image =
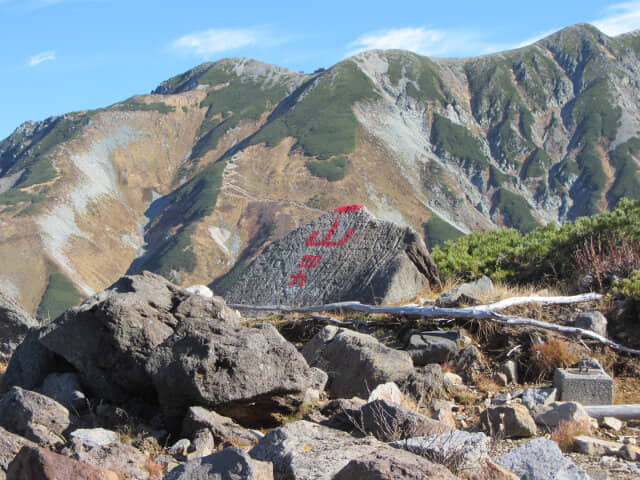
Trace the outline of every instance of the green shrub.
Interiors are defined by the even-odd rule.
[[[158,113],[165,114],[170,113],[175,111],[175,107],[167,104],[163,102],[159,102],[145,103],[131,98],[113,107],[114,110],[127,111],[157,111]]]
[[[196,226],[191,225],[183,228],[176,234],[171,237],[162,245],[158,251],[154,252],[152,259],[144,267],[149,269],[167,278],[171,277],[172,271],[181,271],[192,272],[196,266],[196,257],[192,250],[191,243],[191,236]]]
[[[465,168],[473,168],[486,169],[488,166],[488,162],[481,149],[481,145],[478,139],[466,128],[453,122],[445,117],[435,114],[431,134],[431,142],[435,145],[438,150],[447,152],[457,158],[461,160]]]
[[[340,157],[326,161],[309,161],[305,162],[305,165],[313,176],[324,178],[331,182],[338,181],[344,179],[346,172],[346,168],[349,160],[345,157]]]
[[[531,209],[529,203],[523,197],[504,188],[500,188],[494,195],[492,200],[494,209],[500,212],[503,216],[503,220],[506,225],[517,229],[522,232],[527,233],[540,226],[531,213]]]

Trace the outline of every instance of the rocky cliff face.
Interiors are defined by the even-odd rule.
[[[364,204],[375,216],[423,231],[430,245],[469,231],[507,225],[526,231],[549,222],[563,222],[612,207],[623,196],[639,197],[638,156],[640,149],[640,35],[630,34],[611,39],[589,25],[577,25],[519,50],[469,59],[432,59],[401,51],[369,51],[309,76],[247,59],[230,59],[202,65],[162,83],[151,95],[137,96],[107,108],[25,123],[0,145],[0,287],[42,317],[53,317],[82,295],[103,289],[124,273],[150,269],[182,284],[211,283],[222,289],[238,276],[251,258],[269,241],[341,204]]]

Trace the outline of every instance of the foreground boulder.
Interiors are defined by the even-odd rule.
[[[118,480],[118,476],[113,472],[91,466],[41,448],[24,446],[8,467],[7,480]]]
[[[406,352],[392,349],[382,344],[372,336],[346,329],[330,326],[326,326],[304,346],[302,353],[310,366],[319,368],[329,374],[329,380],[326,387],[329,395],[335,398],[347,398],[355,396],[363,398],[368,398],[371,391],[381,384],[402,379],[413,373],[413,362]]]
[[[8,467],[11,462],[22,448],[25,446],[37,447],[34,443],[21,436],[12,433],[0,427],[0,480],[5,480]]]
[[[563,455],[556,442],[541,437],[523,444],[498,459],[497,463],[503,467],[519,476],[523,480],[591,480],[591,477]]]
[[[39,343],[71,364],[78,372],[84,385],[97,397],[119,404],[134,396],[171,408],[182,409],[198,404],[213,407],[224,406],[224,413],[251,404],[256,412],[286,403],[283,397],[289,394],[300,394],[311,382],[309,369],[303,357],[271,326],[244,327],[240,316],[218,297],[208,298],[188,292],[157,275],[146,272],[139,275],[123,277],[111,287],[69,310],[50,325],[38,337]]]
[[[369,459],[365,462],[370,466],[352,466],[355,471],[372,474],[366,477],[346,477],[344,473],[338,478],[403,478],[379,476],[380,470],[389,470],[399,457],[406,466],[407,459],[411,459],[411,471],[416,472],[415,468],[422,469],[425,479],[434,478],[445,480],[456,479],[445,467],[433,463],[422,457],[398,450],[372,438],[357,439],[346,433],[304,421],[298,421],[286,425],[270,432],[249,452],[253,458],[273,462],[274,478],[302,480],[331,480],[353,460]],[[375,456],[378,467],[370,465],[371,456]]]
[[[391,303],[413,298],[427,287],[440,286],[437,268],[431,258],[423,241],[412,229],[374,218],[363,206],[352,205],[339,208],[293,231],[266,247],[230,287],[224,296],[229,303],[256,305],[280,305],[303,306],[350,300],[365,302]]]
[[[53,447],[64,443],[63,433],[71,424],[69,412],[66,408],[54,400],[38,393],[22,389],[14,386],[0,401],[0,425],[8,430],[35,442],[42,446]]]
[[[8,361],[14,351],[24,338],[29,330],[38,326],[38,322],[16,301],[11,297],[0,291],[0,361]]]

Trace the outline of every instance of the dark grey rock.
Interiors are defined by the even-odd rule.
[[[45,379],[42,385],[37,391],[55,400],[68,408],[80,411],[86,409],[88,405],[86,396],[82,391],[80,381],[80,377],[75,373],[68,372],[66,373],[53,373],[48,375]]]
[[[431,258],[423,241],[412,229],[401,227],[393,223],[376,219],[362,206],[350,206],[340,208],[296,229],[268,246],[253,261],[223,296],[229,303],[256,305],[281,305],[303,306],[350,300],[355,300],[367,303],[390,303],[402,301],[414,297],[427,287],[440,285],[437,268]]]
[[[273,469],[270,463],[256,460],[252,458],[244,451],[236,447],[231,447],[208,456],[197,458],[175,468],[162,478],[165,480],[194,480],[198,479],[219,480],[233,479],[238,480],[273,480]]]
[[[463,284],[440,295],[436,300],[437,307],[451,308],[463,305],[477,305],[481,303],[484,298],[489,297],[495,294],[495,290],[491,279],[483,275],[481,278],[473,282]]]
[[[378,453],[372,453],[352,460],[334,476],[332,480],[399,480],[452,480],[456,478],[445,466],[432,462],[427,459],[405,451],[399,451],[390,457],[386,452],[382,454]]]
[[[607,325],[608,323],[606,318],[603,314],[596,310],[589,310],[578,314],[575,319],[574,324],[576,327],[590,330],[604,337],[607,337]]]
[[[402,392],[409,396],[417,402],[422,404],[427,401],[435,397],[439,396],[443,388],[443,371],[439,364],[430,364],[420,368],[416,368],[406,376],[395,381]]]
[[[411,335],[408,340],[406,347],[407,351],[411,357],[415,366],[420,367],[432,363],[443,363],[455,357],[457,350],[457,346],[456,342],[442,336],[436,335],[432,335],[431,332],[422,332]]]
[[[398,380],[410,374],[413,370],[413,366],[410,356],[405,352],[392,349],[382,344],[372,336],[333,326],[326,326],[304,346],[302,353],[310,366],[319,368],[328,373],[329,379],[327,386],[327,390],[330,396],[336,398],[345,398],[356,396],[363,398],[368,398],[370,392],[380,384]]]
[[[590,476],[583,471],[563,455],[556,442],[541,437],[521,445],[498,459],[496,463],[519,476],[521,480],[591,480]]]
[[[463,378],[465,382],[474,382],[478,375],[485,370],[486,370],[487,366],[482,354],[478,348],[473,345],[471,345],[458,352],[455,361],[456,372]]]
[[[180,322],[174,333],[154,349],[147,361],[147,371],[151,377],[161,404],[171,408],[184,408],[194,404],[210,407],[243,423],[250,424],[266,421],[273,412],[291,413],[301,401],[297,396],[311,386],[311,372],[305,360],[295,347],[284,339],[271,324],[264,324],[249,328],[233,323],[213,321],[209,319],[192,318],[187,321]]]
[[[521,396],[523,404],[532,411],[536,410],[538,406],[547,405],[555,401],[557,397],[557,388],[529,388],[523,392]]]
[[[440,434],[411,438],[400,441],[392,442],[391,446],[404,449],[445,465],[455,465],[458,470],[469,470],[481,461],[489,458],[489,438],[482,432],[472,433],[454,429]]]
[[[257,435],[234,422],[232,419],[201,407],[194,406],[189,408],[182,425],[182,436],[193,440],[202,429],[206,429],[210,431],[218,448],[223,447],[234,446],[245,447],[254,445],[259,439]]]
[[[505,375],[509,383],[519,383],[518,368],[517,363],[513,360],[507,360],[499,366],[499,371]]]
[[[10,360],[6,371],[2,379],[2,390],[5,391],[14,386],[18,386],[25,389],[32,390],[41,385],[46,377],[50,374],[57,371],[68,371],[70,368],[69,364],[61,357],[55,354],[43,346],[39,340],[44,328],[31,330],[14,352]]]
[[[40,324],[13,298],[0,291],[0,361],[8,361],[14,351],[24,338],[30,329],[35,328]]]
[[[273,463],[274,477],[278,479],[313,480],[330,480],[352,460],[364,458],[371,454],[389,459],[395,458],[402,452],[370,437],[359,439],[343,432],[305,421],[297,421],[267,433],[249,453],[254,458]],[[439,478],[449,478],[444,471]]]
[[[0,425],[10,431],[46,447],[53,447],[65,443],[61,435],[71,424],[69,412],[66,408],[54,400],[41,394],[13,386],[5,395],[0,402]]]

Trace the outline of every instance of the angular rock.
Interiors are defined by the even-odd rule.
[[[329,379],[327,386],[327,390],[330,396],[342,398],[356,396],[368,398],[369,394],[377,385],[401,379],[413,372],[413,365],[411,359],[406,352],[392,349],[382,344],[372,336],[342,328],[327,325],[304,346],[302,353],[310,366],[319,368],[328,373]]]
[[[481,414],[480,419],[484,430],[501,438],[515,438],[530,437],[535,435],[537,431],[536,425],[528,410],[524,405],[514,404],[489,407]]]
[[[455,357],[457,350],[457,346],[456,342],[442,336],[436,335],[431,335],[430,332],[415,333],[409,337],[406,349],[413,361],[414,365],[418,367],[433,363],[443,363]]]
[[[5,480],[7,469],[10,463],[24,446],[36,447],[37,445],[21,436],[12,433],[0,427],[0,480]]]
[[[22,389],[18,387],[12,387],[5,395],[0,402],[0,425],[10,431],[44,446],[52,447],[64,443],[64,439],[60,436],[71,424],[68,410],[56,401],[38,393]]]
[[[102,447],[117,443],[119,443],[119,437],[116,432],[102,428],[95,428],[91,429],[77,429],[70,433],[70,437],[80,442],[85,446],[90,448],[95,447]]]
[[[548,405],[556,401],[557,395],[557,388],[529,388],[522,393],[522,400],[523,404],[533,411],[540,405]]]
[[[0,291],[0,361],[8,361],[14,351],[24,338],[30,329],[35,328],[40,324],[13,298]]]
[[[398,451],[392,457],[385,453],[371,453],[361,458],[357,458],[352,460],[334,476],[332,480],[395,480],[399,479],[406,480],[429,480],[452,479],[456,478],[445,466],[437,464],[407,452]]]
[[[38,447],[23,447],[8,467],[7,480],[118,480],[118,476],[113,472],[89,465]]]
[[[403,405],[404,401],[403,395],[398,386],[393,382],[389,382],[384,384],[379,385],[373,390],[369,396],[368,403],[376,400],[382,400],[390,404]]]
[[[589,310],[578,314],[575,319],[574,324],[576,327],[590,330],[604,337],[607,337],[607,326],[608,322],[605,316],[597,310]]]
[[[363,206],[354,205],[338,208],[295,230],[265,248],[231,286],[224,296],[229,303],[251,305],[287,305],[296,306],[313,305],[350,300],[355,300],[365,303],[393,303],[413,298],[427,287],[439,286],[440,282],[435,264],[432,260],[423,241],[412,229],[374,218]]]
[[[76,373],[68,372],[66,373],[52,373],[47,376],[38,390],[41,393],[55,400],[70,409],[81,410],[87,409],[88,401],[82,390],[79,377]]]
[[[624,426],[624,422],[614,417],[603,417],[599,422],[600,426],[617,432],[621,430]]]
[[[184,418],[182,426],[182,435],[187,438],[194,439],[197,433],[203,429],[209,430],[212,434],[216,445],[220,448],[231,446],[245,447],[252,446],[260,439],[257,435],[235,423],[232,419],[201,407],[194,406],[189,408],[187,413]]]
[[[483,433],[471,433],[455,429],[444,433],[420,437],[416,437],[391,443],[394,447],[404,449],[418,455],[423,456],[435,462],[448,466],[453,470],[463,471],[472,469],[482,461],[489,458],[489,438]]]
[[[290,423],[267,434],[249,453],[253,458],[273,462],[274,478],[302,480],[330,480],[352,460],[364,458],[372,453],[381,458],[392,459],[398,457],[398,450],[370,437],[358,439],[346,433],[304,421]],[[438,478],[447,479],[455,479],[443,466]],[[426,462],[428,460],[416,457]]]
[[[149,472],[147,468],[148,457],[139,450],[130,445],[117,442],[102,446],[89,446],[79,439],[71,438],[67,444],[61,449],[60,453],[66,456],[95,467],[117,472],[125,478],[134,478],[138,480],[147,480],[149,477]]]
[[[440,295],[436,300],[437,307],[450,308],[457,307],[463,305],[477,305],[481,303],[484,298],[492,296],[495,294],[494,286],[490,278],[483,276],[475,281],[463,284]]]
[[[190,293],[191,293],[202,296],[206,298],[213,298],[214,294],[210,288],[204,285],[194,285],[187,288],[185,289]]]
[[[432,412],[432,418],[438,421],[450,426],[455,429],[456,423],[453,413],[454,403],[446,400],[434,399],[431,403],[430,407]]]
[[[458,352],[455,361],[456,372],[461,375],[464,380],[468,382],[474,382],[478,375],[487,368],[486,363],[482,354],[478,348],[473,345],[471,345]]]
[[[496,463],[519,476],[521,480],[591,480],[591,477],[563,455],[556,442],[541,437],[521,445],[515,449],[499,458]]]
[[[440,395],[443,388],[444,376],[442,369],[439,364],[430,364],[423,367],[414,369],[411,373],[401,379],[397,380],[397,384],[401,391],[413,398],[417,403],[422,403]]]
[[[502,373],[506,375],[508,383],[518,383],[519,379],[517,365],[516,361],[509,360],[500,365],[499,370]]]
[[[273,466],[269,463],[253,459],[244,451],[236,447],[231,447],[207,456],[194,459],[171,470],[168,474],[164,476],[163,480],[190,480],[194,479],[225,480],[233,478],[235,480],[273,480]]]
[[[444,423],[431,419],[408,408],[397,405],[389,404],[382,400],[376,400],[362,406],[354,418],[354,428],[372,435],[378,439],[387,442],[400,440],[413,437],[430,435],[450,431],[452,427]]]
[[[561,422],[570,421],[589,421],[589,416],[583,406],[576,402],[554,402],[549,405],[547,410],[537,415],[535,418],[536,423],[550,428],[557,427]]]
[[[147,370],[152,379],[161,405],[173,408],[182,408],[196,404],[211,407],[244,423],[256,423],[267,420],[273,412],[290,413],[302,400],[291,397],[300,394],[311,385],[311,372],[305,360],[295,347],[284,339],[271,324],[263,324],[250,328],[225,322],[215,322],[208,319],[193,318],[178,324],[174,333],[151,353],[147,362]]]
[[[492,375],[491,380],[497,385],[501,387],[504,387],[508,385],[508,381],[507,377],[504,373],[500,372],[497,372]]]
[[[574,445],[577,451],[592,456],[600,457],[604,455],[621,457],[629,461],[637,462],[640,458],[640,448],[630,445],[608,441],[602,439],[586,436],[576,436],[574,439]]]

